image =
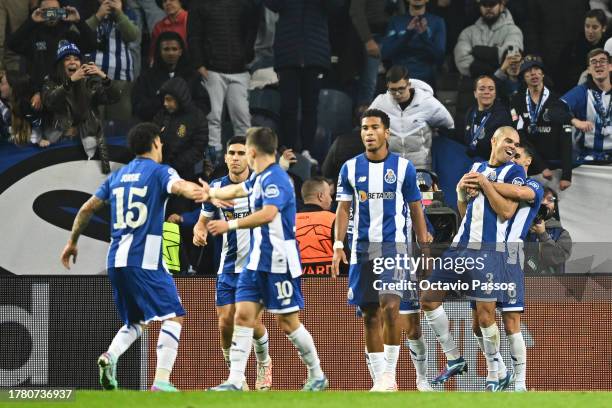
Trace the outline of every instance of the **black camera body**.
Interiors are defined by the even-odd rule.
[[[546,221],[553,217],[553,211],[550,210],[545,204],[541,204],[537,214],[535,218],[534,219],[534,224],[537,224],[543,221]]]
[[[48,8],[42,10],[43,18],[46,21],[53,21],[62,20],[66,18],[67,14],[67,12],[65,8]]]

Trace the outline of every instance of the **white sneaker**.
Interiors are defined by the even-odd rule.
[[[242,384],[241,391],[249,391],[250,389],[248,384],[246,380],[247,379],[245,379]]]
[[[394,392],[398,391],[397,383],[394,377],[389,373],[383,373],[382,377],[377,381],[376,381],[374,385],[369,392]]]
[[[431,392],[435,391],[431,386],[427,379],[425,378],[423,379],[417,379],[416,386],[417,390],[421,392]]]
[[[313,166],[317,166],[318,165],[318,161],[314,158],[313,158],[308,150],[303,150],[301,153],[301,155],[309,161]]]
[[[257,365],[257,377],[255,385],[255,389],[258,391],[266,391],[271,390],[272,384],[272,363],[270,358],[267,364],[262,364],[258,362]]]

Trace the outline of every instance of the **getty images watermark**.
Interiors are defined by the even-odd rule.
[[[481,257],[426,257],[422,255],[416,258],[405,254],[397,254],[392,257],[374,257],[372,270],[375,275],[381,275],[386,272],[393,272],[393,279],[378,279],[373,282],[374,289],[378,291],[413,291],[417,289],[424,290],[465,291],[471,290],[494,291],[512,291],[516,289],[516,282],[494,282],[494,273],[485,271],[485,259]],[[416,277],[416,272],[420,267],[425,267],[430,270],[438,270],[451,271],[458,275],[462,275],[467,272],[477,270],[477,275],[481,275],[486,279],[482,280],[473,278],[469,281],[458,280],[453,282],[431,281],[424,279],[418,282],[414,279],[405,279],[405,273],[409,271],[412,277]]]

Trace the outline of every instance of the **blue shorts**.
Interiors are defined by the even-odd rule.
[[[451,247],[436,261],[432,274],[426,279],[430,284],[443,285],[447,287],[454,284],[454,290],[465,295],[469,300],[491,302],[502,298],[500,283],[508,281],[506,267],[506,256],[504,252],[487,249],[476,250],[464,248],[460,249]]]
[[[404,245],[399,245],[395,243],[385,244],[370,244],[369,251],[356,252],[349,268],[349,275],[347,300],[350,305],[361,306],[380,302],[380,295],[394,295],[400,297],[400,311],[411,313],[419,310],[418,297],[416,289],[418,284],[410,272],[410,267],[405,268],[406,264],[398,264],[393,260],[398,256],[402,257],[406,256],[408,248]]]
[[[121,268],[108,268],[108,274],[113,290],[113,295],[116,306],[121,319],[125,324],[142,323],[146,324],[155,320],[165,320],[173,317],[184,316],[186,313],[181,303],[174,280],[170,274],[163,270],[146,270],[136,267],[123,267]]]
[[[503,312],[524,312],[525,303],[524,294],[525,294],[524,273],[520,261],[515,263],[506,263],[506,267],[507,283],[514,285],[501,293],[502,297],[497,303],[497,307]]]
[[[240,273],[222,273],[217,276],[216,285],[216,292],[215,296],[216,300],[216,306],[220,307],[226,305],[235,304],[236,291]]]
[[[274,273],[244,269],[239,275],[235,299],[236,303],[244,301],[259,303],[263,305],[269,313],[284,314],[295,312],[304,308],[304,302],[301,290],[301,282],[300,277],[293,278],[289,272],[283,274],[279,273]]]

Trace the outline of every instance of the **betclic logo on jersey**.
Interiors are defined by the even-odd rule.
[[[360,202],[364,202],[368,200],[382,199],[385,200],[394,200],[395,198],[395,192],[373,192],[369,193],[362,190],[358,191],[359,200]]]

